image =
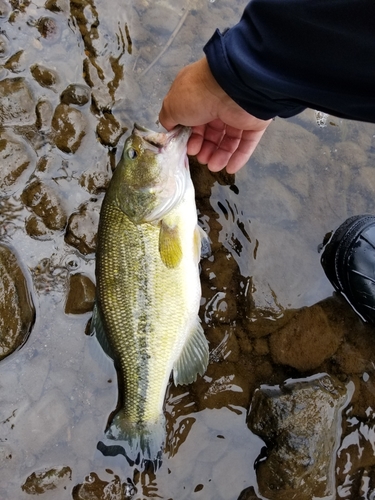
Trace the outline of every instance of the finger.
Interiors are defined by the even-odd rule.
[[[211,152],[211,157],[209,158],[207,163],[208,167],[211,171],[218,171],[226,167],[228,163],[241,144],[243,131],[233,127],[227,126],[225,130],[225,134],[216,150]]]
[[[233,154],[228,163],[226,169],[228,173],[235,173],[245,165],[254,152],[260,141],[267,127],[263,130],[257,131],[244,131],[240,142],[237,149]]]
[[[192,133],[189,139],[187,147],[187,154],[193,156],[198,155],[202,147],[202,146],[204,139],[204,134],[206,126],[202,125],[203,126],[197,126],[192,128]]]
[[[213,152],[210,158],[207,163],[207,166],[209,170],[213,172],[217,172],[225,168],[230,160],[231,156],[232,158],[232,153],[221,149],[217,149],[217,150]]]
[[[221,120],[217,119],[207,124],[204,133],[203,141],[199,152],[197,156],[198,161],[203,164],[208,164],[209,161],[212,155],[219,147],[225,133],[225,124]]]

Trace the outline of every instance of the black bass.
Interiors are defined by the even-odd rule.
[[[153,460],[160,456],[165,437],[165,427],[163,411],[165,394],[171,373],[175,384],[188,384],[196,380],[197,374],[204,375],[208,361],[208,344],[198,317],[201,294],[199,267],[201,240],[204,234],[197,223],[194,187],[190,175],[186,147],[191,129],[179,126],[167,133],[157,133],[135,125],[132,134],[126,141],[122,157],[115,170],[101,207],[96,260],[97,300],[92,322],[97,334],[108,347],[115,361],[119,376],[120,395],[118,409],[107,430],[107,438],[125,441],[125,451],[129,458]]]

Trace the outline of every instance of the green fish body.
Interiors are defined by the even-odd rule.
[[[198,263],[199,265],[202,231],[197,224],[194,190],[187,163],[186,144],[191,131],[181,126],[166,134],[156,133],[136,126],[126,142],[122,158],[116,168],[102,205],[99,228],[96,269],[97,287],[97,302],[92,324],[114,358],[119,376],[120,395],[119,409],[110,423],[107,436],[112,439],[125,441],[126,453],[132,460],[139,456],[152,461],[160,454],[165,436],[163,409],[166,389],[172,371],[175,384],[188,384],[204,373],[208,362],[208,344],[198,317],[201,294]]]

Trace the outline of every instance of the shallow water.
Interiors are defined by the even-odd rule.
[[[7,114],[3,107],[1,136],[10,147],[1,150],[3,171],[12,172],[14,165],[25,165],[12,181],[2,178],[1,221],[1,242],[14,250],[25,273],[36,310],[36,322],[24,347],[0,362],[0,499],[27,499],[34,490],[27,478],[60,467],[69,467],[52,474],[51,487],[42,482],[43,499],[117,498],[210,499],[237,500],[244,489],[257,486],[254,462],[265,444],[245,425],[253,391],[262,384],[279,384],[289,377],[305,377],[327,371],[355,389],[343,413],[342,433],[338,445],[336,469],[336,499],[373,498],[375,490],[374,424],[375,390],[373,334],[336,298],[320,266],[318,248],[324,236],[352,214],[375,212],[375,126],[318,116],[311,109],[290,120],[274,120],[248,166],[235,176],[213,173],[192,164],[200,220],[211,239],[212,254],[202,260],[202,300],[201,317],[212,349],[207,374],[190,387],[169,387],[166,404],[168,440],[162,466],[157,472],[141,472],[129,466],[122,454],[111,458],[96,449],[117,399],[116,372],[93,338],[84,334],[91,313],[65,314],[70,275],[81,273],[94,281],[94,257],[96,224],[104,190],[133,121],[155,129],[160,103],[178,69],[200,56],[203,45],[216,28],[231,26],[239,17],[245,2],[175,1],[152,2],[145,0],[123,2],[98,0],[0,1],[1,45],[1,79],[24,78]],[[288,331],[282,328],[292,316],[307,335],[288,343]],[[77,83],[89,101],[73,103],[67,87]],[[44,191],[48,193],[48,206],[56,208],[53,217],[35,208]],[[25,191],[37,179],[41,183],[26,200]],[[68,219],[77,212],[84,214],[78,219]]]

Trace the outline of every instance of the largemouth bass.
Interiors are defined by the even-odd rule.
[[[101,207],[96,260],[97,298],[92,324],[107,351],[114,358],[118,373],[120,391],[118,409],[107,430],[107,438],[125,441],[125,452],[129,458],[153,460],[159,457],[164,443],[165,429],[163,410],[165,394],[171,373],[175,384],[188,384],[196,380],[197,374],[204,375],[208,361],[208,344],[198,317],[201,293],[198,265],[203,234],[197,223],[194,187],[190,175],[186,147],[191,129],[180,126],[167,133],[157,133],[135,125],[132,134],[126,141],[122,157],[115,170]]]

